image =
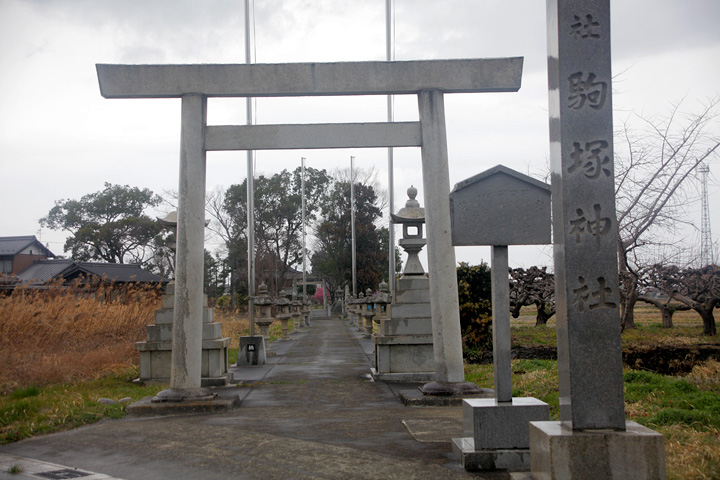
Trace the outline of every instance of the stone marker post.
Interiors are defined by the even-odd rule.
[[[548,21],[555,26],[548,34],[549,53],[550,127],[554,232],[555,278],[557,306],[558,351],[561,419],[577,430],[591,428],[624,430],[625,426],[619,312],[617,252],[617,229],[614,188],[609,9],[609,1],[585,1],[549,0]]]
[[[662,436],[633,422],[625,422],[620,329],[617,253],[617,227],[614,188],[610,22],[610,0],[547,0],[550,138],[558,361],[561,422],[533,422],[530,429],[532,473],[539,478],[649,479],[666,477]]]

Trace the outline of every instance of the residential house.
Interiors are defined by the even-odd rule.
[[[57,257],[33,235],[31,236],[22,236],[0,237],[0,275],[7,275],[18,274],[36,261]]]

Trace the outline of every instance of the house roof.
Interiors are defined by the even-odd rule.
[[[34,235],[29,236],[22,236],[0,237],[0,255],[16,255],[26,248],[34,244],[48,257],[53,257],[57,256],[54,254],[39,241],[37,239]]]
[[[51,259],[46,260],[38,260],[34,262],[29,266],[17,274],[18,281],[22,284],[32,284],[45,283],[55,278],[61,277],[62,272],[74,264],[72,259]]]
[[[67,277],[76,273],[82,274],[86,276],[92,275],[106,279],[109,281],[125,283],[126,282],[162,282],[167,280],[146,270],[142,269],[140,265],[136,264],[122,264],[102,263],[76,262],[75,266],[65,271],[63,277]]]
[[[17,275],[21,284],[38,284],[45,283],[53,279],[64,279],[73,278],[81,275],[88,277],[92,276],[102,278],[108,281],[119,283],[136,282],[164,282],[168,280],[143,269],[138,264],[122,264],[79,262],[69,259],[62,259],[58,260],[38,260]]]

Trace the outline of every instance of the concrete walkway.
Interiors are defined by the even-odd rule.
[[[406,407],[395,397],[400,389],[417,387],[372,382],[369,376],[372,343],[342,321],[335,319],[312,319],[313,325],[308,331],[292,335],[290,341],[272,343],[271,349],[279,354],[270,358],[268,365],[234,369],[235,381],[246,386],[217,389],[224,396],[238,395],[243,399],[240,407],[228,413],[111,420],[67,432],[39,437],[0,447],[0,465],[15,464],[30,459],[24,474],[8,474],[5,465],[0,472],[0,480],[27,478],[183,479],[448,479],[475,478],[502,479],[510,477],[502,473],[475,475],[465,472],[451,456],[450,438],[462,436],[462,413],[460,407]],[[77,469],[98,475],[93,477],[42,476],[32,464],[32,460],[51,469]]]

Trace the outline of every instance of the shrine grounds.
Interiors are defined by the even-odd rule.
[[[142,290],[104,296],[103,301],[69,291],[66,295],[36,292],[0,298],[0,445],[34,436],[74,428],[106,418],[124,417],[126,403],[157,393],[159,386],[136,386],[130,381],[138,376],[138,356],[133,343],[144,338],[146,324],[151,323],[159,298],[156,291]],[[717,352],[720,348],[717,337],[702,336],[702,322],[695,312],[677,312],[674,317],[675,329],[661,329],[660,313],[653,307],[640,304],[635,312],[638,328],[623,333],[626,417],[665,435],[668,478],[697,479],[720,478],[720,364]],[[555,342],[554,319],[545,327],[536,327],[532,309],[525,308],[518,319],[512,319],[513,351],[522,358],[513,361],[513,396],[535,396],[551,405],[551,419],[558,419],[557,365],[553,357]],[[247,332],[247,322],[239,312],[216,310],[216,319],[223,324],[223,335],[232,337],[232,345],[237,345],[239,336]],[[485,387],[492,387],[492,364],[466,364],[466,379]],[[98,398],[131,399],[123,403],[107,404],[98,402]],[[279,325],[273,325],[272,336],[280,337]],[[232,348],[230,362],[234,362],[237,351]]]

